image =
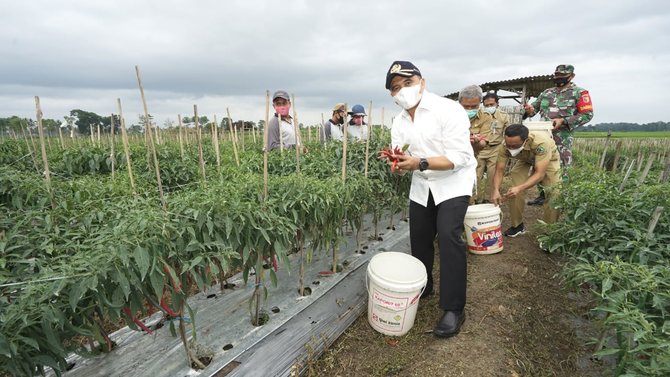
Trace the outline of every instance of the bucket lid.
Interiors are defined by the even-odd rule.
[[[480,204],[472,205],[468,206],[468,208],[466,212],[466,217],[468,214],[477,213],[482,213],[484,212],[489,213],[493,213],[497,214],[500,212],[500,208],[495,205],[490,203],[485,203],[487,204]]]
[[[420,260],[406,253],[387,251],[375,255],[370,261],[368,267],[368,272],[377,279],[381,280],[398,289],[399,287],[403,290],[411,291],[423,287],[427,280],[426,268]]]

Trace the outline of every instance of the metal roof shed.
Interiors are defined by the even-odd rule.
[[[513,95],[500,95],[499,98],[507,98],[512,99],[519,103],[524,103],[528,99],[532,97],[537,97],[540,93],[546,89],[554,86],[552,79],[554,75],[541,75],[537,76],[531,76],[507,80],[488,82],[479,85],[485,93],[491,90],[497,92],[501,90],[513,93]],[[457,91],[444,96],[457,101],[459,92]]]

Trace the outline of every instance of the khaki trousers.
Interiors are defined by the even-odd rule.
[[[493,185],[493,176],[495,175],[497,158],[498,156],[498,146],[490,146],[480,151],[477,157],[477,166],[476,170],[477,180],[477,186],[475,195],[475,199],[478,203],[490,198],[490,192]],[[486,180],[482,179],[486,171],[487,178]]]
[[[560,164],[557,160],[556,162],[551,162],[543,179],[540,183],[544,187],[546,198],[545,202],[543,206],[544,212],[543,220],[547,223],[552,223],[557,221],[559,214],[558,210],[550,207],[560,194],[560,185],[561,181],[560,170]],[[523,213],[525,202],[525,190],[510,201],[511,225],[515,227],[523,222]],[[510,171],[510,176],[513,186],[520,185],[528,179],[530,170],[532,165],[518,159]]]

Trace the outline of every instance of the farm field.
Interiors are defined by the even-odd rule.
[[[236,272],[256,289],[243,300],[241,313],[250,323],[262,326],[268,317],[268,296],[277,285],[294,287],[296,297],[307,285],[304,272],[316,255],[327,259],[334,275],[342,270],[341,242],[349,236],[351,247],[361,251],[367,240],[375,240],[405,207],[410,178],[390,175],[386,163],[375,158],[373,153],[388,144],[388,130],[376,129],[369,147],[364,143],[320,145],[305,131],[309,154],[288,150],[269,153],[266,187],[259,135],[194,131],[158,134],[149,138],[114,139],[45,140],[43,157],[39,139],[7,139],[0,141],[0,227],[1,277],[0,372],[9,375],[34,375],[49,367],[60,373],[71,367],[65,359],[72,352],[88,355],[114,351],[110,323],[130,326],[131,331],[159,332],[183,339],[183,363],[199,371],[218,356],[206,353],[208,336],[198,336],[199,313],[187,304],[186,298],[216,284],[224,286]],[[577,165],[572,169],[560,203],[564,220],[552,226],[531,225],[531,232],[507,242],[501,255],[470,256],[467,319],[463,332],[453,340],[436,339],[429,333],[439,315],[436,295],[421,302],[415,326],[405,338],[386,337],[369,328],[364,315],[318,360],[316,353],[304,366],[307,375],[454,375],[553,375],[557,376],[615,374],[662,376],[670,371],[667,309],[670,304],[668,204],[668,140],[576,140]],[[149,315],[164,317],[164,329],[148,328],[142,319]],[[535,224],[540,209],[528,208],[527,224]],[[538,237],[551,251],[545,254],[538,246]],[[400,243],[396,246],[406,253],[410,246]]]
[[[670,138],[670,131],[639,132],[633,131],[631,132],[612,132],[611,138],[622,139],[634,139],[657,138]],[[605,138],[608,136],[608,132],[576,132],[575,135],[576,138]]]

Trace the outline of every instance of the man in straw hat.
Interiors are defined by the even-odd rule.
[[[336,140],[341,141],[343,137],[343,128],[344,120],[346,112],[344,103],[337,103],[332,110],[332,115],[330,119],[324,122],[322,129],[320,133],[320,141],[325,142],[329,140]]]
[[[392,122],[392,147],[408,145],[407,153],[399,158],[397,173],[402,174],[412,171],[409,212],[411,253],[423,263],[427,270],[428,282],[422,297],[430,295],[433,290],[434,241],[437,234],[440,256],[440,267],[439,306],[444,311],[433,332],[436,336],[449,337],[458,334],[465,319],[466,285],[467,279],[466,248],[462,237],[464,220],[475,179],[476,160],[470,143],[469,120],[465,110],[456,102],[425,91],[425,80],[416,66],[409,61],[394,61],[386,73],[386,89],[402,109]]]

